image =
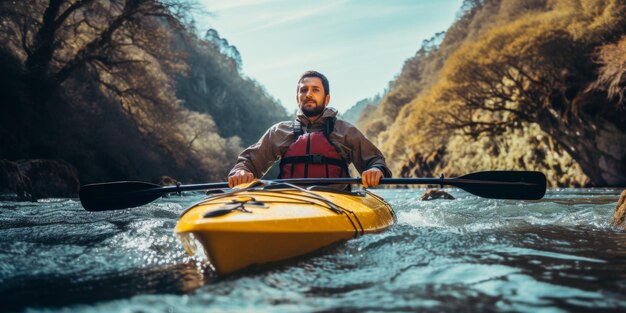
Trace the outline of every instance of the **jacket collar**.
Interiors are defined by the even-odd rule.
[[[318,124],[324,124],[326,120],[326,119],[336,117],[338,113],[338,111],[334,108],[330,107],[326,107],[326,108],[320,117],[316,120],[312,122],[309,119],[302,111],[301,109],[298,109],[296,116],[298,120],[303,124],[301,125]]]

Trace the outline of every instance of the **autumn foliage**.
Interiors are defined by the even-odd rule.
[[[597,185],[626,185],[626,108],[624,104],[624,93],[626,4],[619,0],[580,1],[576,0],[487,0],[465,2],[463,13],[445,34],[439,34],[424,46],[413,58],[409,59],[375,113],[359,122],[384,150],[396,176],[428,176],[440,174],[456,176],[475,170],[506,169],[540,170],[546,173],[552,185],[565,186]]]

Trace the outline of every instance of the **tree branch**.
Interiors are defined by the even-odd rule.
[[[75,57],[71,60],[52,77],[51,78],[52,83],[54,86],[58,86],[69,77],[74,70],[85,64],[87,58],[93,55],[96,50],[110,44],[113,34],[127,22],[136,12],[141,0],[128,0],[125,5],[121,14],[119,15],[110,23],[108,28],[91,42],[78,52]]]

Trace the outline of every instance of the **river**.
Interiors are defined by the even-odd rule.
[[[216,276],[206,264],[185,254],[172,231],[180,214],[185,208],[201,199],[201,194],[164,198],[139,208],[104,212],[85,212],[76,199],[49,199],[36,202],[0,202],[0,310],[11,312],[386,312],[570,312],[625,311],[626,307],[626,232],[609,224],[621,189],[551,189],[543,200],[535,201],[490,200],[476,197],[457,189],[448,190],[457,200],[418,201],[425,189],[382,189],[375,191],[391,203],[398,215],[398,223],[386,231],[342,243],[308,256],[223,277]]]

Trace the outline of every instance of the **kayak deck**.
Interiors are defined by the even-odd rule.
[[[383,231],[395,222],[395,216],[391,206],[380,197],[368,191],[345,192],[322,187],[315,187],[307,189],[281,184],[277,186],[256,187],[252,184],[238,191],[215,195],[193,206],[183,213],[175,229],[187,253],[206,257],[218,274],[226,274],[253,265],[283,260],[307,254],[340,241],[358,237],[364,234]]]

